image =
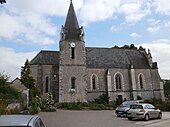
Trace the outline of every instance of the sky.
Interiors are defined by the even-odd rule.
[[[72,0],[78,19],[79,25],[84,27],[85,35],[85,43],[86,47],[103,47],[110,48],[116,46],[114,45],[120,46],[133,44],[137,47],[141,46],[147,50],[150,49],[154,62],[158,62],[159,71],[162,79],[170,79],[170,8],[170,0]],[[69,8],[70,0],[6,0],[7,4],[0,4],[0,73],[10,76],[10,80],[20,77],[21,67],[25,64],[26,59],[31,60],[36,54],[42,50],[46,50],[59,51],[59,42],[61,26],[65,24],[66,16]]]

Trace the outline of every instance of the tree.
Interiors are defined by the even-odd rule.
[[[170,80],[165,80],[164,87],[164,92],[166,97],[170,96]]]
[[[31,76],[31,72],[29,60],[27,59],[24,65],[24,66],[21,67],[21,81],[23,85],[24,83],[25,87],[27,87],[29,90],[29,101],[31,102],[33,99],[34,98],[37,96],[40,96],[40,92],[39,91],[35,86],[35,79]]]
[[[19,92],[14,88],[10,86],[9,77],[6,75],[0,73],[0,100],[4,99],[2,100],[11,99],[20,99],[21,95],[21,93]]]
[[[26,87],[29,89],[33,89],[35,86],[35,81],[31,75],[30,64],[28,60],[29,59],[27,59],[24,65],[24,66],[21,67],[21,81],[25,86]]]

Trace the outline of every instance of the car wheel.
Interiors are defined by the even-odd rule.
[[[147,113],[144,118],[145,121],[148,121],[149,119],[149,115]]]
[[[159,112],[158,119],[162,119],[162,113],[160,113]]]
[[[128,117],[128,120],[132,120],[132,117]]]

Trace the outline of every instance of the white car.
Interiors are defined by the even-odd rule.
[[[130,121],[131,120],[134,118],[141,118],[145,120],[146,121],[150,120],[148,119],[156,118],[160,119],[162,118],[162,114],[161,110],[160,110],[156,108],[151,104],[145,103],[138,103],[140,104],[131,105],[129,110],[127,112],[127,117]]]
[[[45,127],[45,126],[41,118],[37,115],[0,115],[0,127]]]

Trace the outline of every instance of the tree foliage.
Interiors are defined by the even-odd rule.
[[[35,81],[31,75],[30,63],[29,63],[28,59],[27,59],[24,65],[24,66],[21,67],[21,81],[25,86],[26,87],[29,89],[33,89],[35,85]]]
[[[21,93],[16,90],[16,89],[11,86],[10,87],[10,82],[8,81],[9,79],[10,78],[6,75],[0,73],[0,99],[19,99],[21,97]]]
[[[39,91],[35,86],[35,79],[31,76],[31,72],[29,60],[27,59],[24,65],[24,66],[21,67],[21,81],[23,85],[24,83],[25,87],[27,87],[29,90],[29,100],[30,102],[34,100],[33,99],[37,96],[40,96],[40,92]]]
[[[108,95],[104,93],[105,94],[100,95],[99,97],[95,99],[95,102],[98,104],[108,104],[109,103],[109,99]]]
[[[170,80],[165,80],[164,86],[164,90],[165,96],[170,96]]]

